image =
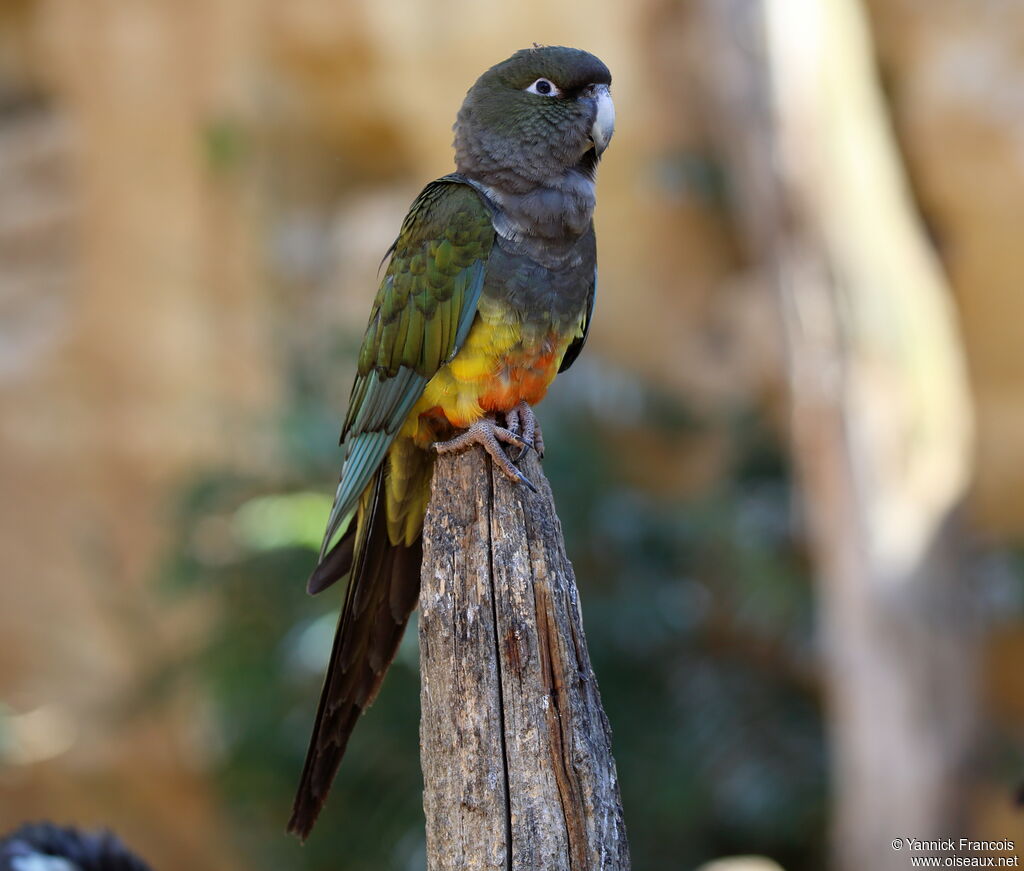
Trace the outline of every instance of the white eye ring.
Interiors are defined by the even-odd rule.
[[[542,96],[551,97],[556,97],[561,96],[562,92],[555,84],[548,79],[541,77],[524,89],[528,92]]]

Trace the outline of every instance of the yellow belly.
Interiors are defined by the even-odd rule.
[[[478,316],[458,354],[432,377],[401,430],[400,437],[411,438],[420,448],[428,448],[435,440],[449,436],[452,429],[466,428],[489,412],[508,411],[523,400],[531,405],[541,401],[555,376],[569,343],[580,334],[581,327],[561,337],[551,328],[524,327],[502,306],[482,300]]]
[[[393,543],[412,544],[419,536],[429,495],[433,461],[432,443],[449,438],[455,429],[466,428],[489,412],[509,411],[522,400],[533,406],[542,400],[571,341],[582,334],[583,320],[563,337],[548,327],[524,326],[500,304],[481,299],[477,317],[459,353],[427,382],[424,392],[408,416],[388,454],[388,470],[386,478],[389,537]]]

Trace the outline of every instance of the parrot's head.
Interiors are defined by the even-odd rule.
[[[573,170],[593,179],[596,166],[613,133],[615,114],[610,92],[611,74],[603,62],[587,52],[568,47],[548,46],[522,50],[483,73],[468,92],[454,125],[457,169],[464,174],[515,192],[551,183]]]

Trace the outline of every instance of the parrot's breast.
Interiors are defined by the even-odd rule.
[[[583,338],[595,283],[596,245],[592,226],[580,236],[571,234],[560,241],[554,238],[506,239],[499,234],[489,255],[475,317],[459,351],[434,373],[404,422],[388,454],[386,515],[390,542],[411,545],[419,534],[430,488],[434,442],[445,441],[490,413],[510,411],[522,401],[534,406],[543,399],[573,341]]]
[[[433,443],[451,437],[455,430],[467,428],[489,412],[512,410],[521,400],[533,405],[543,398],[571,341],[580,329],[568,330],[562,335],[550,326],[539,328],[518,322],[509,309],[482,301],[477,317],[461,350],[428,381],[423,394],[410,413],[389,452],[386,513],[390,540],[394,544],[412,544],[419,535],[430,490],[432,455],[428,453]]]
[[[537,252],[526,253],[500,238],[491,252],[475,320],[460,350],[431,378],[400,432],[423,449],[451,436],[454,430],[467,428],[488,413],[509,411],[522,401],[534,406],[543,399],[571,342],[583,335],[588,301],[594,282],[595,247],[593,229],[539,260]]]
[[[541,401],[557,372],[568,345],[582,330],[582,316],[573,324],[561,329],[550,323],[537,325],[519,320],[507,306],[482,299],[478,316],[459,352],[431,378],[403,428],[402,435],[413,439],[417,446],[426,449],[435,441],[449,436],[452,430],[467,428],[487,413],[509,411],[522,401],[534,405]]]

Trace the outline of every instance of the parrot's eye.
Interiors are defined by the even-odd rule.
[[[525,89],[528,92],[544,96],[550,96],[555,97],[560,96],[562,92],[556,85],[546,78],[539,78]]]

